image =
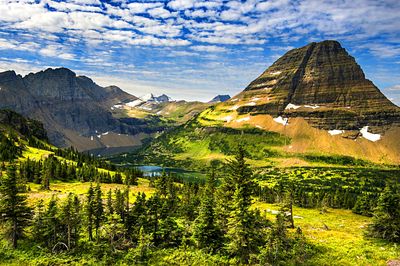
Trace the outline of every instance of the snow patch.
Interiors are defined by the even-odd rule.
[[[96,136],[99,138],[101,138],[101,134]]]
[[[115,108],[119,109],[123,108],[123,105],[119,104],[114,105],[112,108]]]
[[[262,129],[263,128],[259,125],[256,125],[256,128]]]
[[[110,132],[106,132],[101,134],[102,135],[105,136],[103,135],[108,135],[109,133]]]
[[[277,71],[273,72],[270,72],[270,75],[278,75],[282,73],[281,71]]]
[[[301,107],[301,106],[296,105],[289,103],[285,108],[285,110],[293,109],[297,109]]]
[[[316,105],[304,105],[304,107],[309,108],[316,109],[321,107],[317,105]]]
[[[253,100],[251,101],[258,101],[262,98],[255,97],[251,99]]]
[[[140,97],[141,100],[144,101],[148,101],[153,99],[154,97],[152,93],[148,94],[147,94]]]
[[[244,105],[248,106],[254,106],[257,104],[254,102],[250,102]]]
[[[241,106],[239,105],[235,105],[228,110],[236,110]]]
[[[223,118],[224,121],[229,122],[231,121],[233,117],[231,116],[227,116]]]
[[[343,131],[345,130],[338,130],[334,129],[336,130],[329,130],[328,133],[333,136],[335,135],[339,135],[345,132]]]
[[[238,99],[236,98],[234,99],[229,100],[233,102],[235,101],[238,101]]]
[[[159,111],[155,114],[159,115],[163,112],[161,111]]]
[[[126,103],[125,105],[129,107],[134,107],[143,103],[143,101],[139,99],[135,100],[131,102]]]
[[[283,118],[280,116],[276,118],[273,118],[274,121],[281,124],[285,126],[286,125],[288,124],[288,118]]]
[[[94,137],[92,135],[90,139],[91,139],[92,142],[94,139]]]
[[[250,119],[250,117],[245,117],[243,118],[238,119],[235,121],[239,123],[245,121],[249,121]]]
[[[360,131],[360,132],[364,138],[368,139],[369,140],[374,142],[380,140],[381,136],[380,134],[375,134],[368,132],[368,130],[369,126],[364,126]]]
[[[147,111],[151,111],[153,109],[149,107],[142,106],[141,108],[140,106],[140,109],[147,110]]]

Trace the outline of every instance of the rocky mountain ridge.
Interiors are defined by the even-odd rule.
[[[23,77],[10,70],[0,74],[0,108],[13,110],[25,116],[42,121],[47,131],[52,144],[63,147],[72,145],[80,149],[95,148],[107,145],[99,138],[95,142],[92,137],[107,132],[114,132],[116,137],[122,134],[133,135],[141,133],[147,133],[152,130],[144,123],[127,119],[120,119],[113,116],[110,108],[117,103],[134,101],[138,98],[123,91],[116,86],[102,87],[93,82],[90,78],[83,76],[78,76],[71,70],[64,68],[53,69],[49,69],[35,73],[31,73]],[[123,141],[128,145],[131,141]]]

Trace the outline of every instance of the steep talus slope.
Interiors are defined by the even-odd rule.
[[[142,132],[151,133],[149,127],[145,124],[136,124],[130,121],[123,121],[114,117],[110,111],[112,106],[118,103],[133,101],[138,98],[124,92],[116,86],[104,87],[98,86],[89,77],[78,76],[70,70],[65,68],[58,69],[49,69],[36,73],[32,73],[24,77],[17,75],[14,71],[0,72],[0,108],[7,108],[43,122],[45,127],[48,131],[50,141],[55,145],[63,147],[72,145],[82,150],[92,149],[110,145],[117,141],[121,134],[135,135]],[[101,133],[113,132],[114,139],[107,141],[101,138]],[[129,141],[123,141],[127,145],[136,145],[137,141],[134,138]]]
[[[238,113],[269,114],[273,116],[302,117],[315,127],[326,129],[356,130],[369,125],[374,132],[383,132],[388,126],[400,125],[400,109],[388,100],[371,81],[366,79],[362,69],[337,41],[324,41],[319,43],[312,43],[303,47],[289,51],[250,84],[238,97],[244,98],[260,96],[264,99],[251,106],[242,106],[238,109]]]

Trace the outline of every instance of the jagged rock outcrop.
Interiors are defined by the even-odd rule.
[[[258,104],[238,108],[238,113],[269,114],[274,116],[303,117],[313,126],[324,129],[338,129],[355,130],[369,125],[373,131],[381,131],[391,125],[400,125],[400,108],[388,100],[370,80],[366,79],[362,69],[340,44],[336,41],[324,41],[317,43],[312,43],[300,48],[291,50],[279,59],[255,80],[248,85],[243,94],[253,97],[266,97],[266,100]]]
[[[138,98],[127,93],[115,86],[102,87],[93,82],[90,78],[83,76],[78,76],[70,70],[65,68],[51,69],[52,68],[36,73],[32,73],[24,77],[18,75],[13,71],[9,71],[0,73],[0,108],[13,110],[25,116],[36,119],[42,122],[47,130],[50,141],[54,144],[61,147],[74,145],[74,140],[68,139],[67,135],[90,137],[102,133],[112,131],[116,133],[127,134],[133,135],[142,132],[145,126],[134,126],[120,119],[114,117],[110,111],[112,106],[118,103],[134,101]]]

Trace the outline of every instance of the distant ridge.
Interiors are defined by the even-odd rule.
[[[211,103],[224,102],[230,99],[231,97],[228,95],[219,95],[215,96],[211,101],[208,101]]]

